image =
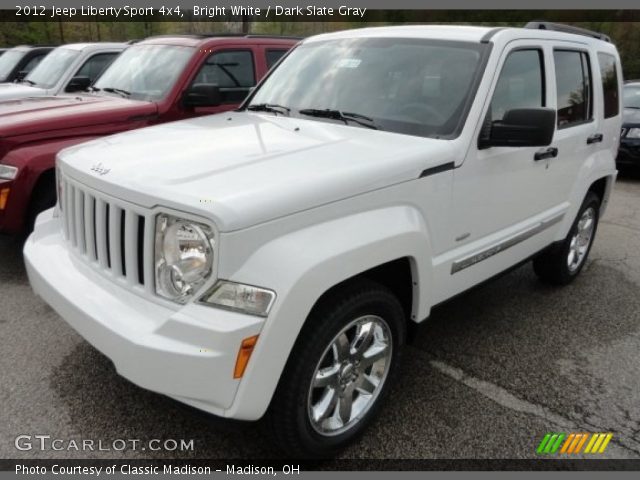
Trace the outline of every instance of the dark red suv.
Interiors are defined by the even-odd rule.
[[[278,37],[244,35],[240,36],[166,36],[149,38],[128,48],[107,69],[88,92],[80,95],[34,98],[0,102],[0,232],[15,233],[31,229],[36,214],[55,205],[55,156],[61,149],[102,136],[170,121],[225,111],[236,108],[276,61],[297,43],[298,39]]]

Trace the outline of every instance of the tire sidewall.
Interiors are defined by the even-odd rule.
[[[600,215],[600,202],[597,196],[591,193],[590,192],[581,206],[562,248],[561,256],[563,263],[563,273],[568,279],[572,279],[578,276],[586,264],[595,239],[598,227]],[[588,247],[582,262],[576,270],[572,271],[568,267],[567,263],[572,237],[576,234],[580,220],[585,211],[590,208],[593,208],[595,214],[594,223],[595,221],[594,227]]]
[[[368,301],[363,298],[361,303],[324,319],[326,328],[322,329],[321,333],[310,349],[308,358],[314,361],[308,361],[301,371],[296,394],[296,420],[305,445],[308,449],[322,454],[329,453],[340,448],[360,435],[376,415],[387,397],[389,388],[393,383],[399,369],[402,348],[406,335],[402,310],[399,304],[394,305],[395,297],[387,298],[370,295]],[[374,403],[356,425],[347,431],[337,435],[329,436],[322,435],[315,430],[311,424],[308,413],[308,395],[314,373],[318,363],[335,336],[349,323],[355,319],[367,315],[378,315],[388,327],[391,334],[392,353],[388,371],[385,382]],[[321,320],[317,318],[308,320]]]

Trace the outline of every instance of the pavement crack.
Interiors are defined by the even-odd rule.
[[[428,362],[433,369],[461,383],[488,398],[503,407],[513,411],[537,417],[569,431],[579,431],[588,430],[601,431],[602,427],[595,425],[583,418],[581,423],[564,417],[543,406],[534,404],[516,396],[500,386],[472,376],[460,369],[449,365],[439,360],[432,359]],[[640,450],[629,445],[621,443],[619,439],[612,439],[611,444],[629,453],[640,456]]]

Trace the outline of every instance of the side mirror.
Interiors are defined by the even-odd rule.
[[[65,89],[66,92],[72,92],[83,91],[87,89],[91,84],[91,79],[86,76],[76,76],[71,79],[68,83]]]
[[[194,84],[184,93],[183,104],[186,107],[211,107],[221,105],[222,100],[219,86],[214,84]]]
[[[21,82],[27,76],[29,72],[26,70],[21,70],[23,71],[19,71],[17,75],[16,74],[15,82]]]
[[[484,126],[478,142],[478,148],[484,149],[496,146],[513,147],[540,147],[550,145],[554,135],[556,120],[556,113],[554,109],[544,108],[524,108],[522,109],[513,109],[506,112],[502,120]]]

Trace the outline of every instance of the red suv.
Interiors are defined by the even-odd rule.
[[[32,229],[36,214],[55,205],[55,156],[61,149],[99,137],[165,122],[231,110],[238,106],[256,84],[277,60],[296,44],[298,39],[278,37],[244,35],[240,36],[166,36],[149,38],[126,49],[107,69],[88,92],[80,95],[25,99],[0,102],[0,232],[17,233]]]

